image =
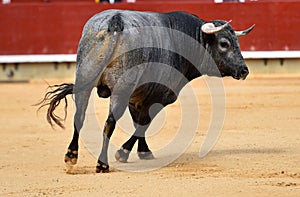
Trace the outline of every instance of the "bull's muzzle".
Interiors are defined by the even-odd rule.
[[[238,79],[238,80],[242,79],[242,80],[246,79],[246,78],[249,73],[249,71],[247,67],[240,67],[242,68],[238,69],[236,73],[233,77],[234,79]]]

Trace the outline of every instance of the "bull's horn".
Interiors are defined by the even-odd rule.
[[[246,35],[250,32],[251,32],[255,25],[256,24],[253,25],[249,28],[245,30],[241,31],[235,31],[236,36],[238,37]]]
[[[231,21],[231,20],[228,22],[227,22],[224,24],[220,26],[217,26],[217,27],[212,23],[206,23],[203,25],[202,25],[201,29],[204,33],[209,34],[214,34],[221,31],[222,30],[226,27],[228,26]]]

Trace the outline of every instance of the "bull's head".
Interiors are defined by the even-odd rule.
[[[204,47],[206,48],[212,57],[217,66],[220,73],[222,77],[227,76],[231,76],[236,79],[245,79],[249,72],[241,53],[239,44],[238,37],[248,34],[254,27],[254,25],[246,30],[242,31],[234,31],[229,22],[219,20],[215,20],[208,23],[206,23],[201,27]]]

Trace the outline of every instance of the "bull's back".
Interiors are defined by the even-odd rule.
[[[162,16],[163,14],[152,12],[126,11],[128,10],[106,10],[95,15],[91,18],[89,20],[86,24],[84,28],[83,35],[87,33],[91,28],[94,32],[98,32],[102,30],[107,30],[111,31],[115,29],[118,30],[130,29],[131,28],[147,26],[153,26],[162,25],[161,22]]]
[[[77,56],[77,66],[83,65],[83,60],[87,57],[91,50],[97,51],[101,57],[97,59],[101,60],[104,55],[107,55],[108,51],[108,47],[116,48],[118,44],[122,44],[116,42],[116,38],[120,36],[122,31],[122,37],[127,39],[121,42],[123,45],[126,41],[127,46],[131,42],[135,41],[140,32],[136,28],[155,26],[166,26],[168,23],[162,22],[163,14],[151,12],[139,12],[135,11],[115,10],[106,10],[95,15],[88,20],[84,27],[78,49]],[[154,35],[143,35],[150,37]],[[97,58],[94,55],[91,59]]]
[[[107,85],[109,87],[113,87],[124,70],[124,67],[133,66],[132,64],[140,61],[133,61],[131,57],[127,52],[138,48],[148,47],[163,48],[162,46],[170,46],[176,44],[168,34],[171,31],[167,31],[164,36],[157,34],[159,28],[175,29],[190,35],[191,36],[195,36],[195,27],[201,23],[197,17],[183,12],[158,13],[152,12],[144,12],[120,10],[107,10],[93,16],[85,25],[79,45],[77,57],[77,75],[83,76],[87,79],[98,79],[97,84]],[[150,57],[150,53],[146,54],[141,53],[144,62],[147,62]]]
[[[115,30],[118,32],[127,29],[139,27],[154,26],[164,27],[177,29],[181,30],[186,33],[188,33],[186,29],[190,30],[190,29],[202,24],[202,20],[191,14],[179,11],[166,13],[150,12],[146,12],[123,10],[106,10],[95,15],[87,22],[84,28],[83,35],[90,31],[92,29],[95,33],[104,30],[112,31]]]

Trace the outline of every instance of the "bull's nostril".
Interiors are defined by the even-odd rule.
[[[246,68],[242,68],[240,71],[240,77],[241,79],[245,79],[249,73],[247,66]]]
[[[249,73],[248,69],[247,68],[243,68],[241,71],[241,75],[244,76],[248,75]]]

